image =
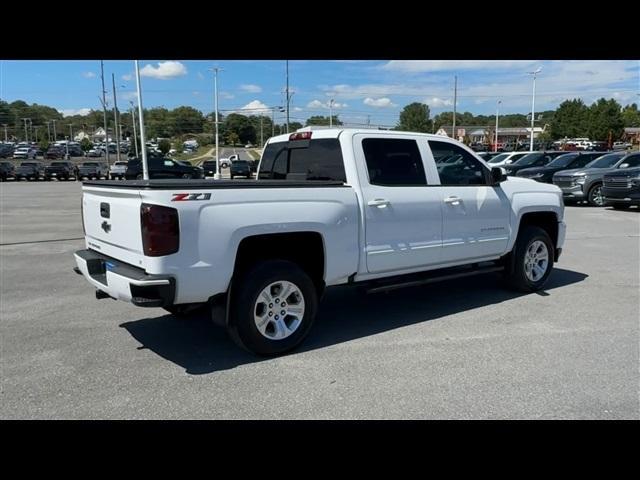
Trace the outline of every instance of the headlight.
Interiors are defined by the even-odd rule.
[[[575,182],[578,184],[584,184],[586,179],[586,176],[580,176],[575,178]]]

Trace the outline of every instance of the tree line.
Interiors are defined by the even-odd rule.
[[[640,113],[635,103],[623,107],[614,99],[602,98],[588,106],[580,99],[566,100],[557,109],[536,113],[537,126],[548,126],[545,132],[546,137],[553,140],[568,137],[588,137],[594,140],[607,140],[610,133],[614,139],[621,138],[624,127],[640,127]],[[30,140],[47,140],[53,137],[53,120],[55,125],[56,140],[64,139],[83,130],[89,133],[104,125],[103,110],[91,110],[88,114],[66,116],[52,107],[18,101],[10,102],[0,101],[0,126],[6,126],[8,139],[25,140],[25,120]],[[180,139],[189,135],[196,135],[206,143],[214,138],[215,126],[213,114],[204,114],[193,107],[182,106],[172,109],[161,107],[144,109],[145,126],[147,138],[167,138]],[[278,135],[286,131],[286,124],[273,123],[272,115],[244,115],[239,112],[219,116],[219,134],[222,142],[230,144],[247,143],[258,145],[274,134]],[[432,117],[428,105],[416,102],[404,106],[400,114],[395,130],[435,133],[440,127],[452,125],[453,112],[442,112]],[[456,112],[456,124],[470,126],[489,126],[495,124],[495,115],[475,115],[470,112]],[[530,125],[530,118],[525,114],[508,114],[500,116],[500,127],[525,127]],[[133,118],[129,110],[118,110],[117,114],[123,137],[133,137]],[[317,115],[307,118],[305,125],[330,125],[330,117]],[[115,122],[113,110],[107,110],[108,132],[113,135]],[[289,122],[289,132],[304,126],[299,122]],[[333,125],[343,125],[337,114],[331,119]]]

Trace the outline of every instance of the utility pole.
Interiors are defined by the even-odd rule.
[[[264,144],[263,135],[263,117],[261,114],[260,119],[260,141],[261,149]]]
[[[535,115],[535,86],[536,78],[537,74],[541,71],[542,67],[540,67],[533,72],[527,72],[533,76],[533,83],[532,102],[531,121],[530,144],[530,151],[533,152],[534,127]]]
[[[456,115],[457,93],[457,76],[458,75],[454,76],[454,92],[453,113],[452,134],[452,138],[457,139],[456,130],[455,132],[456,124]]]
[[[57,140],[56,125],[57,120],[55,119],[54,118],[51,122],[53,123],[54,141],[55,142]]]
[[[35,142],[38,143],[38,131],[37,127],[33,130],[35,133]]]
[[[141,92],[138,60],[135,60],[136,80],[137,90],[138,104],[138,108],[140,127],[140,138],[142,153],[143,179],[148,180],[149,176],[147,160],[146,143],[146,138],[145,134]]]
[[[290,100],[289,93],[289,62],[290,61],[286,60],[286,133],[289,133],[289,104]]]
[[[497,152],[498,144],[498,126],[499,110],[499,106],[502,100],[498,100],[496,110],[496,124],[495,135],[494,152]]]
[[[139,153],[137,141],[136,127],[135,122],[136,124],[135,115],[135,111],[134,106],[132,101],[130,101],[132,118],[133,129],[134,137],[134,141],[136,157],[137,158],[139,157]]]
[[[8,135],[7,130],[8,124],[3,124],[4,130],[4,142],[7,143],[8,141]]]
[[[272,107],[272,137],[276,136],[275,135],[275,111],[276,107]],[[6,133],[5,136],[6,138]]]
[[[108,131],[106,101],[106,96],[105,98],[106,93],[104,81],[104,75],[103,62],[101,59],[101,71],[102,93],[102,101],[104,121],[105,140],[106,154],[107,165],[110,166],[109,150],[108,145]]]
[[[331,100],[330,98],[329,107],[330,112],[329,125],[331,129],[332,127],[332,110],[334,101],[333,97]]]
[[[214,99],[215,121],[215,139],[216,161],[216,172],[214,175],[214,180],[220,179],[219,158],[219,124],[218,101],[218,73],[221,69],[219,67],[215,67],[211,69],[214,73]]]
[[[67,125],[70,127],[70,138],[69,136],[70,141],[73,141],[73,128],[72,130],[73,124],[71,123]]]
[[[113,97],[114,95],[114,131],[116,138],[116,157],[117,161],[121,161],[120,154],[120,136],[118,132],[118,128],[117,105],[117,101],[115,83],[115,76],[112,72]]]
[[[30,137],[32,140],[32,142],[34,138],[33,131],[34,131],[33,127],[33,123],[31,118],[29,118],[29,129]]]
[[[25,131],[25,142],[28,142],[28,134],[27,125],[27,121],[31,119],[28,118],[23,118]]]
[[[48,141],[51,142],[51,136],[50,121],[47,121],[48,138]]]

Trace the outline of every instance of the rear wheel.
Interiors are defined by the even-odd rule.
[[[282,354],[297,347],[307,335],[316,316],[318,300],[317,291],[311,278],[295,263],[282,260],[269,260],[258,263],[241,277],[232,291],[231,308],[230,312],[231,316],[228,331],[231,337],[239,346],[256,354],[267,356]]]
[[[545,284],[552,269],[554,257],[554,248],[551,240],[546,231],[539,227],[533,226],[526,226],[519,232],[515,247],[511,253],[515,256],[513,270],[505,275],[509,286],[519,291],[528,292],[540,290]]]
[[[588,195],[588,203],[593,206],[597,206],[599,207],[604,206],[604,198],[602,192],[602,184],[594,184],[590,189]]]

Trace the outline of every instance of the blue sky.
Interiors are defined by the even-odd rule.
[[[367,123],[394,126],[403,105],[416,101],[429,104],[433,114],[452,109],[454,75],[458,76],[458,112],[469,111],[475,114],[495,114],[497,100],[501,100],[500,113],[527,113],[531,107],[532,78],[526,73],[542,67],[536,86],[536,111],[554,108],[566,98],[581,98],[588,104],[601,97],[614,98],[623,104],[640,101],[640,61],[479,61],[289,61],[290,88],[294,93],[291,104],[291,118],[302,122],[311,115],[328,115],[329,99],[334,99],[334,111],[346,123]],[[220,109],[226,112],[243,110],[247,113],[260,113],[262,108],[284,105],[285,61],[232,61],[154,60],[140,62],[142,77],[142,94],[145,107],[189,105],[206,113],[213,111],[213,75],[210,69],[216,65],[223,70],[219,73]],[[100,61],[4,61],[0,62],[0,99],[7,101],[21,100],[52,106],[67,114],[100,108]],[[134,61],[104,61],[106,89],[111,91],[111,73],[115,74],[119,106],[135,98]]]

